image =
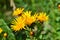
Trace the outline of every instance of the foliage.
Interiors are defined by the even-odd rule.
[[[0,40],[60,40],[60,5],[59,7],[60,3],[60,0],[11,0],[13,1],[9,0],[0,0],[0,27],[3,31],[2,32],[0,31],[1,32],[0,35]],[[13,29],[11,29],[12,22],[11,24],[12,21],[18,19],[16,18],[20,16],[18,15],[19,16],[13,16],[13,11],[15,11],[14,7],[15,8],[16,6],[16,10],[18,8],[24,8],[23,13],[25,12],[26,14],[26,11],[32,11],[31,14],[31,16],[35,15],[35,18],[37,14],[42,13],[40,12],[46,13],[46,17],[48,15],[49,18],[48,21],[44,22],[35,21],[30,25],[26,25],[25,28],[27,29],[23,29],[15,32],[14,30],[13,32]],[[4,33],[7,33],[7,36],[5,37],[4,38]],[[36,15],[34,14],[37,13]],[[19,14],[19,12],[17,13]],[[11,4],[12,4],[12,5],[11,6]],[[24,17],[25,17],[25,16],[24,15]],[[21,20],[20,19],[20,21],[21,21]],[[30,21],[30,20],[29,19],[29,21]],[[19,22],[18,21],[18,23],[19,23]]]

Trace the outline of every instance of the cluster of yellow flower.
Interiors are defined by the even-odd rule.
[[[7,33],[5,33],[4,32],[3,37],[7,37]],[[2,28],[0,28],[0,35],[3,31]]]
[[[13,26],[12,24],[11,27],[14,31],[18,31],[22,29],[26,29],[25,28],[26,25],[30,25],[37,20],[39,20],[41,22],[47,21],[48,19],[48,15],[47,17],[46,13],[41,12],[43,13],[36,13],[33,15],[30,14],[33,12],[29,11],[24,11],[26,12],[22,11],[25,9],[23,8],[17,8],[15,11],[14,9],[13,16],[17,16],[19,17],[15,18],[16,19],[12,21]],[[23,15],[20,15],[21,14]],[[18,16],[19,15],[21,16]]]

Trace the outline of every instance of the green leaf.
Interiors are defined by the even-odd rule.
[[[3,19],[0,19],[0,27],[4,30],[2,31],[8,33],[8,40],[15,40],[15,37],[11,30],[4,21]]]

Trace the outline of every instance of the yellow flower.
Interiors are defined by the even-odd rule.
[[[14,31],[18,31],[24,29],[25,29],[25,19],[24,21],[23,17],[19,17],[17,18],[13,21],[12,22],[13,26],[12,24],[11,27]]]
[[[45,12],[44,14],[43,12],[39,14],[37,18],[40,22],[43,22],[48,20],[48,15],[47,17]]]
[[[34,16],[37,20],[38,14],[39,13],[36,13],[35,12]]]
[[[4,33],[4,37],[7,37],[7,33]]]
[[[27,17],[26,20],[26,24],[29,25],[31,25],[34,21],[35,23],[36,18],[35,20],[34,16],[30,16],[32,17]]]
[[[30,31],[30,36],[33,36],[34,34],[34,32],[32,31]]]
[[[24,15],[27,17],[30,17],[31,15],[31,11],[27,11],[25,13],[24,11]]]
[[[59,10],[60,8],[60,3],[58,6]]]
[[[35,16],[31,16],[31,11],[27,11],[25,12],[24,12],[23,16],[25,20],[25,22],[27,25],[31,25],[34,21],[35,22],[36,19]]]
[[[21,14],[22,14],[22,13],[24,9],[25,8],[17,8],[15,11],[14,9],[13,16],[17,16]]]
[[[3,30],[0,28],[0,32],[1,34]]]

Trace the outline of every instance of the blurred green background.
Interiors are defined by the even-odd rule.
[[[52,28],[54,33],[55,31],[58,35],[56,38],[59,40],[60,40],[60,7],[57,5],[60,5],[60,0],[0,0],[0,18],[1,20],[2,18],[9,27],[12,19],[12,13],[15,8],[22,8],[22,7],[26,9],[24,10],[31,10],[33,13],[38,12],[46,12],[47,14],[48,16],[49,14],[49,24]],[[54,36],[55,39],[56,34],[53,35],[52,33],[53,37]],[[48,27],[48,26],[47,25],[47,27]]]

